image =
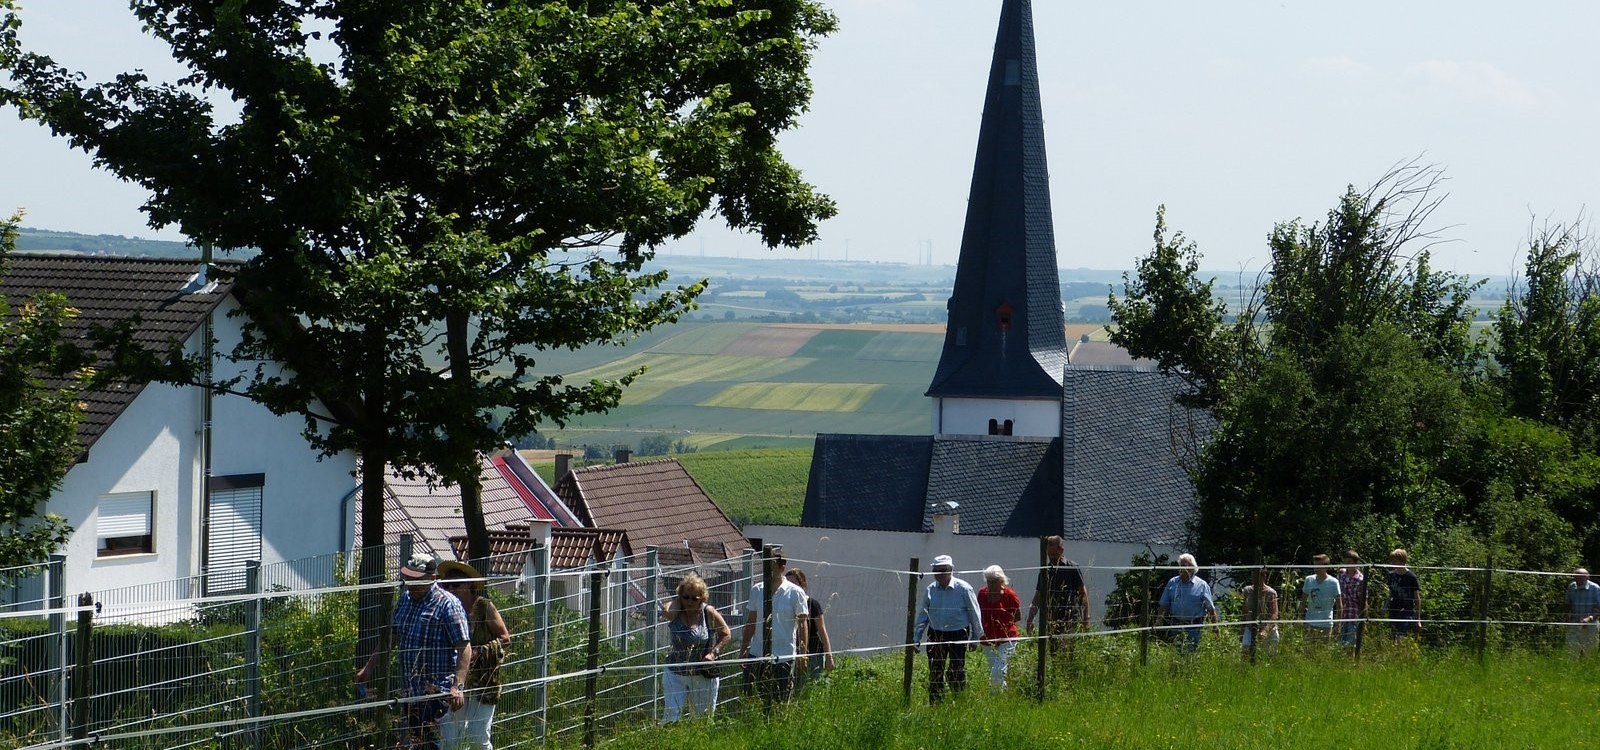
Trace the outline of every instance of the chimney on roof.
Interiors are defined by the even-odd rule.
[[[958,512],[959,504],[951,500],[933,504],[932,513],[932,527],[935,534],[939,536],[950,536],[959,534],[959,516]]]
[[[571,462],[574,455],[567,453],[559,453],[555,455],[555,466],[554,475],[555,483],[559,484],[571,470]]]
[[[631,459],[632,455],[632,450],[628,448],[617,448],[614,453],[615,463],[620,464],[628,463]]]

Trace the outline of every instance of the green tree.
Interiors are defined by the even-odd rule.
[[[1498,367],[1491,377],[1512,415],[1570,430],[1578,444],[1591,450],[1600,444],[1600,276],[1591,244],[1574,226],[1550,225],[1530,235],[1523,279],[1512,287],[1496,316],[1494,357]]]
[[[1199,251],[1179,234],[1168,238],[1163,214],[1158,211],[1155,248],[1126,282],[1124,299],[1109,301],[1118,325],[1114,340],[1187,380],[1186,402],[1208,408],[1218,421],[1217,430],[1192,467],[1199,509],[1196,531],[1201,552],[1209,559],[1252,563],[1258,554],[1281,560],[1340,547],[1348,530],[1375,517],[1408,536],[1443,512],[1460,510],[1466,501],[1455,455],[1472,429],[1468,393],[1480,352],[1470,336],[1468,299],[1476,285],[1461,277],[1434,271],[1428,264],[1426,221],[1437,205],[1438,170],[1407,164],[1387,174],[1366,192],[1347,189],[1322,223],[1279,223],[1269,236],[1271,259],[1257,294],[1242,304],[1231,327],[1226,306],[1212,300],[1211,283],[1198,280]]]
[[[1106,304],[1117,327],[1109,328],[1111,342],[1127,350],[1134,357],[1154,359],[1162,372],[1182,378],[1189,388],[1182,401],[1194,407],[1210,407],[1220,402],[1226,377],[1237,368],[1239,354],[1254,354],[1255,337],[1228,330],[1224,322],[1227,312],[1226,304],[1215,299],[1213,292],[1214,279],[1201,282],[1198,277],[1199,250],[1181,231],[1169,237],[1164,205],[1157,208],[1153,252],[1138,260],[1133,274],[1123,273],[1124,297],[1111,293]]]
[[[75,433],[83,411],[78,388],[86,384],[90,373],[82,352],[68,343],[64,331],[77,314],[62,294],[42,292],[27,299],[14,311],[0,295],[0,569],[39,562],[66,542],[72,530],[65,519],[55,514],[38,515],[39,508],[53,493],[82,450]],[[16,236],[19,215],[0,222],[0,279],[5,276]]]
[[[134,71],[98,85],[21,45],[16,0],[0,0],[0,67],[11,74],[0,101],[67,138],[110,171],[151,191],[144,208],[152,227],[175,225],[197,244],[259,251],[238,271],[236,288],[249,313],[234,359],[286,363],[225,384],[281,413],[305,415],[308,440],[326,453],[354,450],[362,468],[363,544],[382,541],[385,466],[462,485],[471,557],[488,554],[477,486],[479,452],[548,422],[614,406],[631,377],[577,384],[535,369],[540,351],[610,341],[676,319],[691,307],[704,282],[661,291],[666,276],[640,270],[660,243],[689,232],[708,211],[774,245],[803,245],[835,209],[778,153],[776,139],[806,107],[811,91],[806,69],[816,40],[834,29],[834,18],[812,0],[596,0],[581,2],[490,0],[132,0],[134,14],[189,72],[177,82],[154,82]],[[240,111],[220,114],[204,94],[212,89],[230,96]],[[182,383],[199,363],[179,362],[162,376]],[[363,580],[381,576],[381,557],[363,557]]]

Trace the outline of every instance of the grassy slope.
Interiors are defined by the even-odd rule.
[[[799,524],[812,452],[806,448],[701,452],[677,456],[685,468],[736,524],[755,523]]]
[[[736,524],[755,523],[796,524],[800,521],[812,452],[809,438],[804,440],[804,447],[783,447],[754,449],[705,451],[675,456],[718,505]],[[553,482],[554,465],[546,463],[533,466],[547,483]]]
[[[902,707],[896,657],[847,664],[824,685],[769,721],[756,714],[722,716],[711,727],[694,723],[627,734],[607,746],[622,749],[695,745],[729,750],[804,746],[816,750],[866,748],[955,750],[961,748],[1237,748],[1248,750],[1319,747],[1388,750],[1593,747],[1600,678],[1591,664],[1575,664],[1561,656],[1497,654],[1485,668],[1468,656],[1418,655],[1356,665],[1341,657],[1297,658],[1253,667],[1241,663],[1232,650],[1220,650],[1179,665],[1156,653],[1147,669],[1130,666],[1114,675],[1077,675],[1072,685],[1041,704],[1017,692],[989,695],[981,656],[973,653],[967,665],[973,688],[959,699],[936,709],[926,706],[925,679],[919,676],[912,706]],[[1027,681],[1027,672],[1013,666],[1013,680]]]

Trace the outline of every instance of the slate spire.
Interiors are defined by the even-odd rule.
[[[988,83],[954,289],[948,304],[948,325],[943,351],[927,396],[934,397],[1059,399],[1061,395],[1066,347],[1054,242],[1044,137],[1030,0],[1004,0]]]

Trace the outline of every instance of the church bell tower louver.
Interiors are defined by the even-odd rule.
[[[935,433],[1059,436],[1063,370],[1067,354],[1049,195],[1048,174],[1030,0],[1004,0],[987,87],[954,290],[948,304],[947,332],[936,373],[926,395],[933,399]]]

